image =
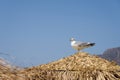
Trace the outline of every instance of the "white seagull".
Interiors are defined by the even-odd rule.
[[[85,48],[91,47],[95,45],[95,43],[85,42],[76,41],[74,38],[71,38],[70,41],[71,41],[71,45],[74,49],[79,51]]]

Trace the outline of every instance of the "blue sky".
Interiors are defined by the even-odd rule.
[[[87,41],[96,43],[96,46],[83,50],[90,53],[91,54],[99,54],[103,53],[106,49],[114,47],[119,47],[120,45],[120,0],[43,0],[45,1],[37,0],[0,0],[0,52],[2,53],[6,53],[11,55],[14,56],[13,63],[14,63],[21,66],[30,66],[42,64],[50,62],[73,54],[77,51],[71,48],[69,39],[72,37],[76,38],[76,40],[80,40],[85,42]]]

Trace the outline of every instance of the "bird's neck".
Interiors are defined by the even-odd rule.
[[[71,41],[71,45],[75,44],[77,42],[75,41]]]

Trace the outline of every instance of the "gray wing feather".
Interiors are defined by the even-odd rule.
[[[78,41],[74,44],[77,46],[85,46],[89,44],[85,42],[80,42]]]
[[[88,43],[82,43],[80,44],[78,45],[80,46],[88,46]]]

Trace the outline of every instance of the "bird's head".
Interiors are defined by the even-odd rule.
[[[70,39],[71,42],[76,40],[73,38]]]

